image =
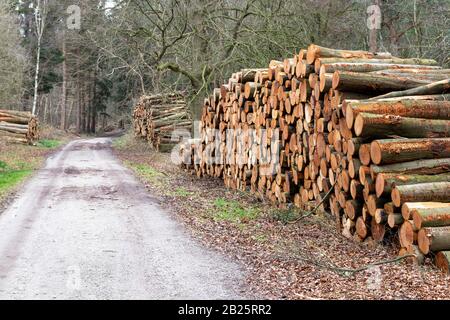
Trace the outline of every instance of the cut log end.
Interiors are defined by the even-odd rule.
[[[384,193],[385,185],[385,180],[382,173],[381,175],[381,173],[376,176],[375,183],[376,196],[379,197]]]
[[[379,144],[377,141],[373,141],[370,145],[370,157],[373,163],[377,164],[377,165],[381,163],[382,157],[381,149]]]
[[[426,255],[430,252],[430,240],[427,234],[427,230],[425,229],[420,229],[418,233],[418,245],[421,252]]]
[[[449,274],[450,272],[450,267],[449,269],[450,263],[450,251],[441,251],[436,254],[435,262],[438,269],[439,269],[446,274]]]
[[[391,192],[391,198],[393,203],[396,207],[400,207],[401,205],[401,196],[399,190],[397,188],[393,188]]]

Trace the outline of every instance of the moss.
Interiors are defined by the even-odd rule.
[[[214,202],[214,208],[213,215],[215,219],[221,220],[225,220],[233,222],[244,222],[255,219],[259,216],[259,210],[255,208],[251,207],[244,207],[243,205],[236,201],[227,200],[222,198],[217,198]]]

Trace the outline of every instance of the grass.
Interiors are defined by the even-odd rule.
[[[165,184],[165,174],[157,170],[150,165],[133,162],[128,160],[123,163],[131,169],[142,179],[150,183],[155,187],[159,189],[164,188]]]
[[[245,222],[254,219],[258,217],[259,211],[257,208],[249,207],[245,207],[237,201],[231,200],[227,200],[223,198],[217,198],[214,202],[214,210],[213,214],[215,219],[222,220],[239,223]]]
[[[48,148],[49,149],[53,149],[58,147],[63,143],[59,140],[51,139],[42,139],[37,143],[38,147]]]
[[[189,191],[182,187],[178,187],[180,188],[176,188],[174,192],[171,193],[171,195],[181,197],[187,197],[193,195],[194,193]]]
[[[65,137],[60,138],[56,136],[54,137],[47,137],[38,141],[36,146],[21,145],[15,144],[2,144],[0,148],[2,151],[0,155],[0,201],[10,193],[16,186],[22,182],[36,170],[41,166],[47,154],[52,150],[57,148],[63,144]]]
[[[21,170],[17,171],[8,171],[4,172],[0,171],[0,196],[2,195],[21,182],[29,175],[32,173],[32,170]]]
[[[274,219],[279,221],[285,224],[289,223],[299,218],[299,211],[296,209],[277,209],[279,208],[272,210],[272,215]]]
[[[32,169],[28,163],[22,161],[14,163],[14,167],[9,166],[5,161],[0,160],[0,197],[7,193],[8,191],[21,182],[29,175],[32,173]]]

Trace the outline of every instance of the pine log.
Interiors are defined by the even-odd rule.
[[[450,206],[447,207],[435,208],[415,208],[411,210],[412,216],[414,223],[415,227],[418,229],[425,227],[433,227],[450,226]]]
[[[450,171],[450,158],[444,158],[442,159],[435,159],[417,160],[406,162],[396,163],[382,166],[374,165],[370,165],[370,172],[373,178],[374,177],[381,173],[397,173],[412,174],[427,175],[445,173]]]
[[[394,139],[376,140],[371,143],[370,150],[370,156],[372,161],[376,164],[388,164],[422,159],[439,158],[446,158],[450,157],[450,138],[426,138],[422,139]]]
[[[449,274],[450,272],[450,251],[440,251],[436,253],[435,261],[436,265],[440,270],[446,274]]]
[[[389,114],[407,117],[431,119],[435,119],[450,120],[450,101],[420,100],[415,100],[410,99],[406,100],[384,101],[353,101],[346,104],[345,115],[347,126],[352,129],[355,117],[361,112],[386,115]]]
[[[324,73],[332,73],[336,71],[364,72],[370,72],[384,70],[400,70],[407,69],[405,70],[416,69],[425,71],[430,70],[439,70],[442,68],[438,66],[422,65],[401,64],[389,63],[373,63],[369,62],[338,62],[325,64],[321,63],[319,74]]]
[[[412,222],[408,220],[407,220],[403,222],[398,231],[398,236],[402,247],[407,247],[413,244],[414,240],[414,228]]]
[[[446,120],[436,120],[416,118],[407,118],[396,115],[385,115],[366,113],[359,113],[355,120],[354,129],[357,136],[379,138],[394,136],[399,136],[413,138],[425,138],[450,137],[450,121]]]
[[[430,80],[419,80],[414,77],[387,75],[380,75],[368,73],[363,73],[339,71],[335,71],[333,74],[332,83],[332,88],[335,90],[369,93],[377,93],[390,92],[393,90],[404,90],[414,88],[432,83]]]
[[[381,242],[384,238],[386,230],[384,224],[380,224],[376,223],[375,219],[372,219],[371,222],[371,233],[374,241],[379,242]]]
[[[401,211],[402,215],[406,221],[412,218],[412,213],[414,209],[428,209],[430,210],[435,209],[446,208],[450,209],[450,203],[436,202],[406,202],[402,204]]]
[[[348,50],[344,50],[334,49],[323,47],[314,44],[310,44],[312,45],[308,46],[306,57],[306,62],[309,64],[313,64],[315,59],[319,57],[326,57],[347,58],[345,59],[352,58],[357,58],[372,59],[370,58],[379,59],[388,59],[392,58],[392,54],[385,52],[377,52],[379,53],[364,51]]]
[[[420,202],[435,201],[450,202],[450,182],[436,182],[432,183],[425,183],[410,185],[403,185],[397,186],[392,189],[391,195],[392,201],[396,207],[400,207],[402,203],[407,202]]]
[[[418,95],[444,94],[445,93],[450,92],[450,79],[446,79],[448,80],[443,80],[426,84],[413,88],[401,91],[395,91],[382,95],[374,97],[368,100],[376,100],[388,98],[407,96]]]
[[[435,60],[431,59],[408,58],[404,59],[400,58],[382,59],[358,58],[332,58],[316,57],[314,63],[314,68],[316,73],[319,73],[322,65],[341,63],[347,64],[351,63],[364,64],[394,64],[415,65],[419,65],[427,67],[432,66],[437,66],[437,62]]]
[[[439,251],[450,250],[450,227],[446,227],[422,228],[418,234],[418,245],[421,252],[426,255],[431,251]]]
[[[384,194],[390,194],[392,190],[395,186],[401,185],[414,184],[436,182],[443,182],[445,181],[450,182],[450,171],[445,173],[436,175],[417,175],[411,174],[389,173],[381,173],[377,174],[375,181],[375,186],[376,194],[379,198]]]
[[[398,213],[391,213],[393,214],[389,214],[387,219],[387,223],[390,228],[393,228],[397,226],[402,224],[404,221],[402,214]]]

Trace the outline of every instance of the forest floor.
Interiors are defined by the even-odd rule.
[[[24,145],[20,144],[11,144],[0,141],[0,211],[8,204],[12,194],[20,188],[20,185],[38,169],[42,166],[46,158],[54,151],[74,137],[73,135],[63,131],[48,127],[43,127],[41,130],[41,137],[35,146]]]
[[[417,266],[404,260],[372,267],[358,272],[348,271],[375,263],[395,259],[398,248],[396,244],[357,243],[343,237],[336,229],[334,220],[325,213],[311,216],[294,223],[289,223],[304,213],[294,209],[279,209],[268,203],[263,202],[249,193],[226,189],[220,179],[198,178],[187,173],[171,162],[170,155],[155,152],[143,142],[137,141],[128,134],[115,140],[113,144],[116,155],[139,177],[151,194],[159,199],[160,205],[170,211],[189,231],[194,237],[205,245],[239,261],[247,267],[246,284],[260,296],[271,299],[447,299],[450,295],[450,278],[436,270],[428,258],[424,266]]]

